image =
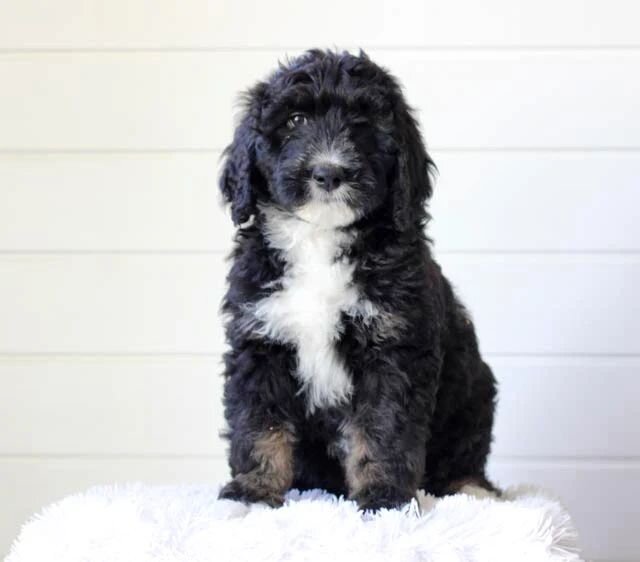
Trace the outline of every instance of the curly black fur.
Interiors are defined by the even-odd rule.
[[[225,406],[233,481],[222,490],[220,497],[279,504],[287,488],[322,488],[354,498],[363,509],[398,506],[410,500],[420,487],[438,495],[454,492],[469,481],[491,489],[484,467],[490,448],[496,386],[491,370],[480,357],[473,325],[433,257],[424,231],[428,218],[425,201],[431,196],[430,161],[416,123],[395,79],[362,53],[358,55],[313,50],[287,63],[247,93],[245,112],[227,154],[220,185],[238,227],[224,306],[229,351],[225,357]],[[330,262],[314,277],[296,269],[298,259],[315,268],[313,252],[330,245]],[[285,310],[269,308],[289,286],[292,295],[317,295]],[[319,344],[303,310],[306,305],[325,322],[318,329]],[[336,297],[343,300],[330,331],[323,310],[332,311]],[[334,269],[347,280],[329,290]],[[310,356],[317,349],[327,350],[326,364]],[[306,237],[311,241],[297,253],[288,251]],[[304,347],[295,329],[307,329]],[[325,174],[336,181],[328,187]],[[317,289],[303,285],[318,282]]]

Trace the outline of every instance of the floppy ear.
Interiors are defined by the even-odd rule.
[[[403,102],[400,107],[396,109],[396,123],[398,151],[395,174],[391,187],[393,221],[398,230],[408,230],[415,227],[422,228],[428,217],[426,202],[432,193],[430,171],[433,166],[433,162],[427,153],[416,122],[409,109]]]
[[[223,155],[225,160],[220,179],[220,188],[226,202],[231,203],[231,214],[234,224],[238,225],[248,221],[256,211],[256,184],[259,180],[260,174],[256,167],[256,145],[258,137],[258,119],[260,110],[258,98],[260,91],[258,87],[247,94],[246,99],[248,100],[245,113],[235,132],[232,144],[227,147]]]

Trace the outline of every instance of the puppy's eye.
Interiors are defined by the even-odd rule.
[[[290,115],[286,124],[287,128],[291,130],[299,126],[307,124],[308,120],[307,116],[303,113],[297,112]]]

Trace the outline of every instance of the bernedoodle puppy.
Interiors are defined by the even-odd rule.
[[[246,94],[244,113],[226,153],[220,186],[237,227],[224,306],[229,350],[226,354],[224,400],[232,479],[220,492],[220,498],[280,505],[287,489],[321,488],[353,498],[362,509],[394,508],[410,501],[420,487],[436,495],[452,493],[471,483],[494,491],[484,472],[489,451],[497,385],[489,368],[481,359],[472,322],[430,253],[430,241],[425,234],[432,162],[425,149],[418,127],[395,79],[365,55],[312,50],[282,66]]]

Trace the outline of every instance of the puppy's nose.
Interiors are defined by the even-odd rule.
[[[341,167],[333,165],[320,165],[314,167],[312,171],[312,177],[320,188],[330,191],[340,186],[345,176],[344,171]]]

